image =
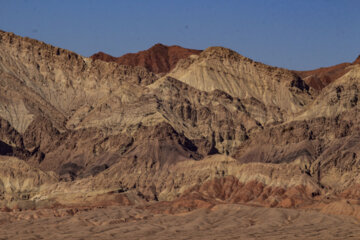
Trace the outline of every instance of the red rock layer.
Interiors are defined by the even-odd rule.
[[[161,44],[157,44],[147,50],[136,53],[129,53],[117,58],[109,55],[102,52],[97,53],[91,56],[92,59],[98,59],[109,62],[115,62],[121,65],[137,66],[141,66],[155,73],[166,73],[173,69],[179,60],[195,54],[197,55],[201,53],[201,50],[188,49],[177,46],[166,46]]]
[[[317,90],[321,90],[322,89],[332,82],[339,78],[345,74],[350,70],[348,67],[355,64],[360,64],[360,54],[357,59],[352,63],[343,63],[336,65],[328,67],[321,68],[313,70],[305,71],[295,71],[300,77],[304,79],[307,84]]]
[[[308,186],[300,185],[287,188],[268,186],[260,182],[255,181],[251,181],[247,183],[241,183],[236,177],[230,176],[220,178],[215,178],[200,185],[197,185],[187,190],[178,198],[173,201],[166,202],[165,201],[150,205],[146,208],[156,213],[179,213],[201,208],[210,208],[218,204],[225,203],[229,203],[236,204],[240,203],[252,205],[271,207],[275,207],[294,208],[309,205],[322,194],[319,191]]]

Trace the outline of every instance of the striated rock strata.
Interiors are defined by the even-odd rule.
[[[0,31],[0,206],[5,208],[32,208],[67,206],[72,207],[143,204],[149,201],[153,204],[142,206],[152,211],[176,213],[223,203],[240,203],[259,206],[321,209],[328,214],[334,205],[337,213],[348,214],[349,205],[356,208],[359,194],[359,120],[358,90],[360,86],[360,64],[346,65],[346,71],[327,81],[315,84],[304,75],[259,63],[223,47],[212,47],[200,52],[181,48],[156,45],[149,50],[118,59],[100,53],[90,58],[31,39]]]

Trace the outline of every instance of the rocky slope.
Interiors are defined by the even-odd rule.
[[[291,118],[313,100],[312,89],[300,78],[288,70],[269,66],[256,62],[228,49],[220,47],[211,47],[202,52],[199,56],[193,56],[184,60],[179,62],[177,66],[169,75],[195,88],[208,92],[216,90],[220,90],[225,92],[231,96],[239,98],[252,109],[249,111],[261,124],[278,123]]]
[[[2,164],[0,164],[0,206],[11,208],[26,208],[68,206],[93,206],[142,204],[147,201],[162,201],[146,207],[152,211],[175,213],[222,203],[244,203],[252,205],[275,207],[318,208],[330,209],[329,204],[342,203],[342,199],[355,200],[359,195],[359,154],[358,92],[360,77],[360,64],[347,65],[347,73],[320,89],[291,71],[258,63],[226,48],[212,47],[199,53],[183,49],[174,54],[174,47],[156,46],[129,59],[144,59],[128,61],[128,66],[108,56],[86,58],[69,51],[6,32],[0,32],[0,152]]]

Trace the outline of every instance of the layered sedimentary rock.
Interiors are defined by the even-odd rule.
[[[177,212],[222,203],[241,203],[274,207],[291,207],[328,206],[343,199],[354,199],[358,196],[359,176],[358,92],[360,64],[346,66],[347,72],[327,85],[318,88],[301,76],[291,71],[258,63],[226,48],[212,47],[200,52],[181,49],[180,55],[169,55],[162,67],[150,57],[143,61],[118,62],[111,58],[95,57],[90,58],[31,39],[21,37],[5,32],[0,32],[0,153],[1,157],[0,172],[1,205],[11,208],[28,208],[77,205],[98,206],[116,204],[130,205],[150,201],[161,201],[162,206],[155,204],[148,207],[153,211]],[[171,52],[173,47],[156,46],[149,51],[135,56],[164,56],[163,51]]]

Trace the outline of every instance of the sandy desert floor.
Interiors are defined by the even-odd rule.
[[[192,239],[360,239],[360,222],[350,217],[327,215],[312,211],[304,211],[284,209],[252,207],[240,205],[218,205],[211,209],[200,209],[184,214],[171,215],[155,214],[132,207],[111,207],[88,210],[74,211],[70,209],[25,211],[21,212],[0,213],[0,239],[80,239]]]

